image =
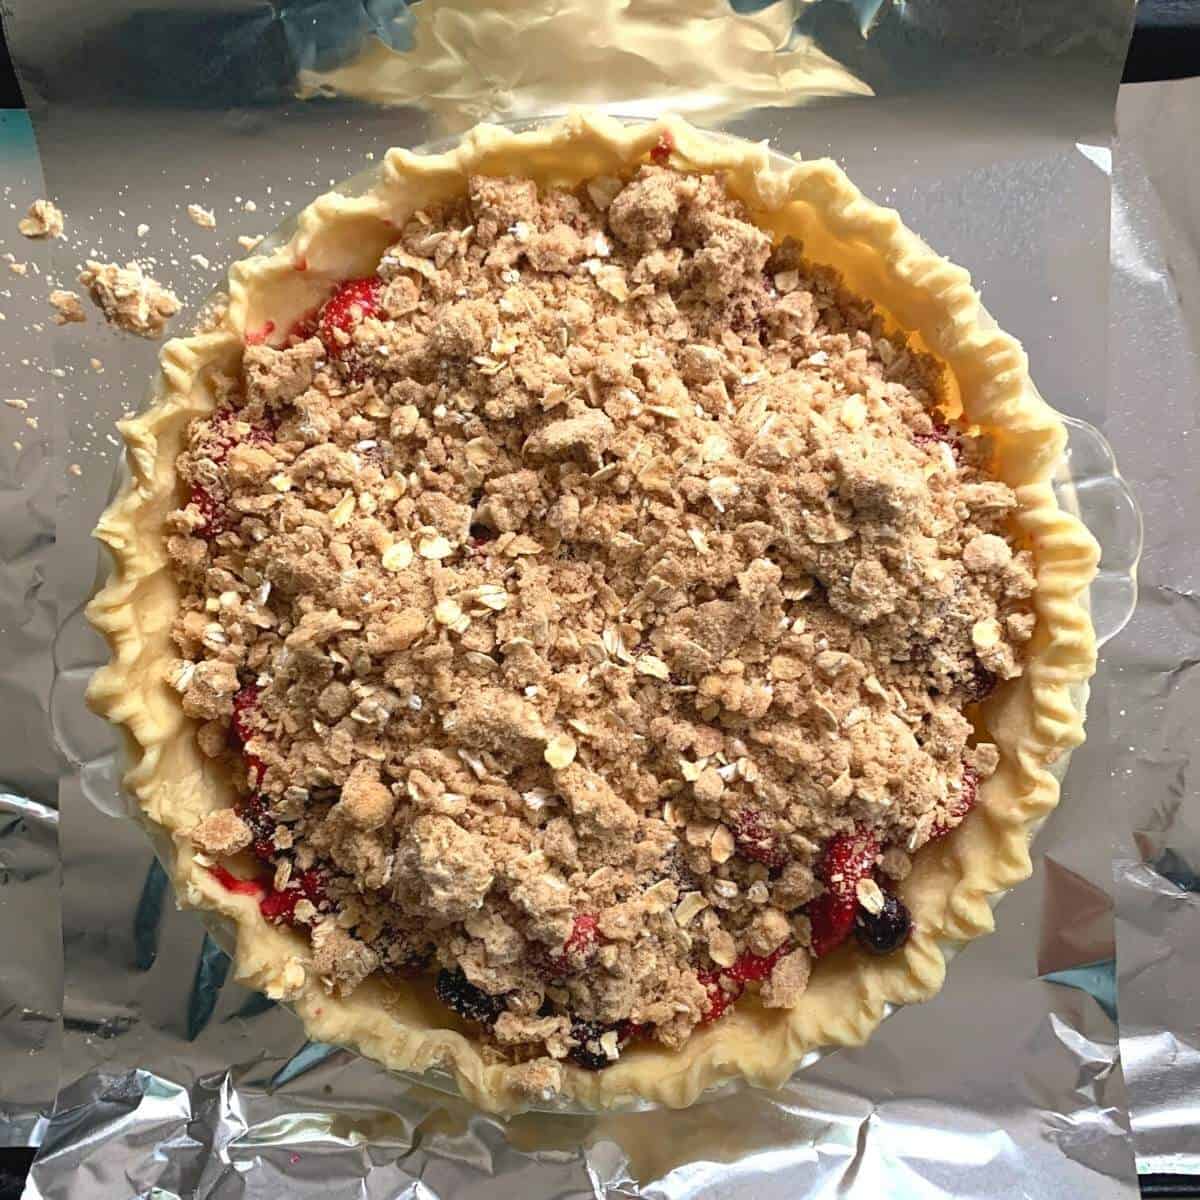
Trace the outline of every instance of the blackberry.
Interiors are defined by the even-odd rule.
[[[575,1020],[572,1024],[570,1035],[580,1043],[569,1052],[570,1059],[577,1065],[587,1070],[596,1071],[603,1070],[614,1062],[606,1054],[600,1044],[600,1038],[612,1028],[599,1023]]]
[[[490,995],[469,982],[463,973],[456,971],[440,970],[435,983],[435,993],[440,1001],[462,1018],[485,1025],[492,1024],[505,1009],[504,997]]]
[[[235,806],[235,810],[250,830],[252,838],[251,850],[260,861],[269,862],[273,859],[277,852],[274,842],[275,829],[277,823],[270,813],[268,800],[261,796],[248,796],[240,799]]]
[[[905,905],[895,895],[885,894],[884,905],[880,913],[872,914],[860,906],[856,915],[855,932],[858,941],[868,952],[878,955],[886,955],[900,948],[907,940],[911,930],[911,917]]]

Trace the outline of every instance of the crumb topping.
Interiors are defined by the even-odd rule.
[[[52,289],[49,295],[49,302],[54,311],[53,319],[56,324],[81,323],[87,320],[78,294],[72,291],[57,289]]]
[[[44,199],[37,199],[31,204],[25,217],[18,222],[18,230],[24,236],[31,239],[63,237],[65,225],[63,212],[52,202]]]
[[[149,338],[160,338],[164,332],[166,321],[179,311],[180,303],[176,295],[145,273],[139,263],[131,262],[124,267],[89,260],[78,281],[87,288],[91,299],[100,309],[107,322],[125,331]]]
[[[892,892],[921,848],[962,821],[998,760],[994,746],[976,742],[969,707],[1019,671],[1032,626],[1033,562],[1007,526],[1015,495],[988,475],[988,440],[944,414],[941,372],[790,240],[774,246],[718,179],[647,164],[631,176],[541,192],[528,180],[475,177],[462,200],[412,215],[370,279],[350,281],[275,345],[249,338],[240,376],[216,379],[217,411],[194,424],[178,465],[184,503],[169,519],[169,555],[183,591],[171,677],[205,754],[227,761],[245,793],[236,810],[212,815],[191,834],[202,852],[256,858],[271,874],[263,913],[308,933],[314,970],[331,993],[343,996],[368,977],[435,976],[437,995],[498,1060],[521,1063],[531,1095],[560,1086],[563,1060],[602,1070],[636,1037],[678,1047],[699,1024],[717,1019],[750,987],[769,1008],[796,1005],[816,964],[867,919],[873,953],[908,936]]]

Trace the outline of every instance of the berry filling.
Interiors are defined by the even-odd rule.
[[[318,318],[316,331],[329,353],[336,356],[346,353],[350,346],[354,328],[377,311],[382,282],[375,276],[344,282],[322,307]]]
[[[855,936],[860,945],[869,952],[876,955],[887,955],[898,949],[907,941],[912,925],[910,913],[901,900],[893,894],[885,893],[881,912],[873,913],[860,907],[855,920]]]
[[[277,823],[269,812],[267,803],[262,796],[251,796],[240,799],[234,809],[250,829],[252,838],[251,849],[255,856],[265,862],[270,862],[278,851],[274,842],[275,831]]]
[[[816,873],[825,887],[825,892],[807,907],[812,929],[812,953],[819,959],[840,946],[852,931],[859,904],[857,893],[858,884],[873,875],[880,845],[872,832],[836,836],[826,848]]]
[[[463,1019],[485,1025],[491,1025],[505,1009],[505,997],[494,996],[473,985],[461,971],[440,970],[435,982],[435,993],[440,1001]]]
[[[265,890],[264,885],[256,880],[244,880],[234,876],[231,872],[221,865],[213,865],[208,868],[210,874],[228,891],[235,894],[262,896]]]
[[[225,512],[224,505],[218,501],[212,492],[196,484],[190,491],[189,502],[196,507],[203,519],[203,524],[197,527],[195,531],[196,535],[202,538],[211,540],[225,530]]]
[[[969,765],[964,765],[962,773],[960,790],[948,809],[949,820],[936,825],[930,835],[930,841],[944,837],[963,820],[976,804],[978,788],[978,772]]]
[[[605,1035],[612,1033],[616,1034],[615,1048],[619,1052],[629,1039],[629,1029],[634,1028],[626,1023],[613,1026],[607,1026],[599,1023],[575,1020],[571,1026],[571,1036],[578,1044],[569,1051],[570,1060],[586,1070],[597,1071],[605,1069],[616,1060],[607,1053],[604,1042],[613,1040]]]
[[[763,813],[750,809],[742,809],[735,815],[735,841],[738,852],[744,857],[762,864],[773,870],[781,868],[787,860],[786,852],[774,832],[767,825]]]
[[[664,132],[650,152],[650,159],[658,165],[665,165],[668,161],[675,148],[674,138],[670,132]]]
[[[260,901],[260,912],[270,923],[293,925],[300,923],[296,915],[296,909],[301,900],[308,900],[318,911],[326,905],[325,877],[318,868],[311,868],[292,876],[288,886],[280,891],[272,891]]]
[[[548,960],[549,968],[557,975],[566,975],[582,969],[595,952],[599,938],[596,915],[586,913],[575,916],[572,929],[560,954],[551,956]]]

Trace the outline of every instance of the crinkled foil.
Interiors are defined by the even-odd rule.
[[[1106,429],[1122,448],[1122,467],[1137,488],[1146,512],[1146,546],[1141,571],[1141,603],[1130,626],[1113,645],[1110,666],[1121,684],[1112,701],[1110,784],[1126,830],[1115,864],[1121,1039],[1139,1170],[1200,1174],[1200,1011],[1195,998],[1200,967],[1200,815],[1192,790],[1191,755],[1200,745],[1195,717],[1200,695],[1200,533],[1196,524],[1198,420],[1196,398],[1200,391],[1200,163],[1177,148],[1194,143],[1200,126],[1200,79],[1122,88],[1115,162],[1113,229],[1113,403]]]
[[[0,174],[6,219],[0,248],[8,258],[0,263],[0,360],[6,406],[0,409],[0,708],[3,717],[3,765],[0,769],[0,1147],[21,1146],[39,1139],[57,1084],[60,1037],[61,949],[58,910],[57,780],[62,766],[49,729],[52,647],[57,622],[53,568],[56,498],[62,479],[50,399],[59,386],[50,356],[33,349],[32,327],[46,319],[45,277],[49,259],[44,246],[31,244],[17,234],[14,217],[42,192],[41,172],[30,123],[23,112],[0,112]]]
[[[1127,797],[1114,785],[1121,751],[1147,706],[1122,700],[1132,665],[1106,659],[1091,691],[1088,745],[1074,757],[1061,805],[1037,838],[1034,877],[999,904],[996,933],[959,955],[935,1001],[893,1014],[866,1047],[830,1054],[777,1094],[745,1090],[685,1110],[587,1117],[538,1113],[502,1121],[339,1049],[305,1042],[292,1014],[231,982],[228,961],[194,914],[177,912],[166,878],[116,786],[116,740],[81,704],[87,673],[104,652],[79,615],[99,565],[86,533],[108,497],[114,474],[113,418],[142,405],[156,349],[91,322],[51,334],[61,378],[42,382],[42,410],[61,425],[62,461],[83,467],[62,481],[53,577],[61,621],[55,649],[54,728],[73,766],[61,781],[65,989],[61,1089],[27,1193],[32,1196],[653,1196],[843,1194],[858,1196],[1135,1195],[1134,1162],[1114,1019],[1113,859],[1130,851]],[[631,115],[668,107],[791,153],[836,155],[867,193],[895,207],[942,252],[971,267],[997,320],[1024,340],[1043,393],[1064,412],[1103,427],[1110,414],[1106,353],[1110,126],[1130,11],[1124,0],[1000,5],[954,1],[690,4],[690,0],[462,4],[227,3],[213,12],[180,1],[155,7],[18,0],[6,16],[9,35],[35,113],[49,190],[68,211],[72,237],[47,251],[60,281],[86,256],[141,260],[192,304],[217,284],[241,234],[263,233],[315,192],[357,171],[389,144],[418,145],[487,117],[529,115],[579,98]],[[1132,532],[1102,439],[1073,426],[1071,467],[1081,508],[1105,536],[1107,582],[1095,599],[1098,622],[1115,629],[1128,599]],[[1183,1012],[1146,1008],[1147,1037],[1184,1036]],[[1139,928],[1139,950],[1158,964],[1165,907],[1146,906],[1157,923]],[[1122,457],[1146,426],[1107,422]],[[1161,1085],[1168,1060],[1159,1049],[1141,1058],[1150,1086]],[[192,202],[216,211],[216,230],[197,229],[182,212]],[[5,347],[44,346],[26,327],[0,331]]]

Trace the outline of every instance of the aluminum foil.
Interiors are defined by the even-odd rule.
[[[1200,746],[1195,720],[1200,690],[1194,666],[1200,659],[1200,536],[1194,519],[1199,474],[1195,463],[1200,362],[1200,164],[1175,148],[1193,141],[1200,122],[1200,79],[1122,88],[1114,185],[1113,244],[1113,405],[1107,424],[1110,436],[1124,446],[1121,463],[1142,496],[1147,518],[1141,605],[1127,632],[1114,644],[1110,664],[1122,684],[1112,703],[1110,786],[1124,818],[1124,836],[1115,863],[1121,1040],[1140,1170],[1200,1174],[1200,1014],[1194,997],[1200,970],[1200,817],[1192,791],[1191,758]],[[1150,420],[1155,436],[1141,436]]]
[[[0,359],[6,407],[0,409],[0,633],[0,711],[5,715],[0,787],[0,1147],[19,1146],[38,1140],[57,1085],[60,1033],[61,959],[58,911],[57,781],[62,767],[50,734],[51,650],[57,621],[53,572],[56,496],[63,479],[57,455],[52,397],[61,385],[37,325],[46,320],[45,275],[50,262],[44,247],[27,243],[11,219],[4,221],[0,267]],[[15,218],[43,188],[33,132],[24,112],[0,112],[0,185],[3,189],[3,212]]]
[[[115,784],[114,737],[82,708],[82,685],[104,652],[79,615],[96,578],[97,555],[86,536],[113,483],[112,418],[142,404],[156,349],[92,323],[55,333],[63,403],[46,387],[41,401],[62,421],[63,462],[81,464],[61,495],[54,576],[61,620],[55,651],[54,727],[73,768],[61,778],[65,991],[61,1088],[27,1192],[28,1196],[360,1196],[790,1195],[805,1190],[861,1196],[1135,1195],[1134,1164],[1114,1018],[1113,860],[1130,854],[1126,810],[1114,782],[1123,675],[1107,660],[1092,687],[1088,746],[1075,757],[1063,799],[1035,846],[1035,877],[1001,902],[997,933],[960,954],[938,999],[891,1016],[867,1047],[829,1055],[777,1094],[745,1090],[677,1113],[489,1118],[416,1080],[390,1075],[345,1051],[306,1042],[290,1013],[229,981],[229,963],[195,915],[176,911],[167,881]],[[807,156],[834,154],[868,193],[894,206],[941,251],[971,267],[997,320],[1024,340],[1042,391],[1063,411],[1102,426],[1107,416],[1108,155],[1115,87],[1131,12],[1121,0],[1069,5],[831,2],[795,5],[739,1],[710,21],[763,13],[756,82],[772,54],[820,55],[820,87],[780,70],[778,87],[728,96],[714,56],[709,106],[678,103],[696,118]],[[343,80],[386,42],[402,73],[415,21],[439,14],[444,54],[471,55],[471,6],[425,3],[418,6],[230,3],[210,14],[180,1],[149,10],[107,1],[79,11],[64,0],[19,0],[8,15],[9,40],[35,105],[48,187],[70,213],[72,239],[51,249],[63,279],[85,255],[141,259],[192,303],[217,283],[239,235],[266,231],[290,210],[392,144],[415,145],[484,116],[531,110],[517,78],[502,96],[476,57],[457,97],[406,95],[400,108],[368,104]],[[1103,444],[1082,425],[1072,430],[1072,470],[1086,515],[1106,531],[1106,585],[1096,598],[1098,619],[1114,627],[1127,604],[1132,534]],[[649,67],[694,47],[666,45],[643,71],[646,50],[618,15],[591,46],[593,99],[618,112],[668,104],[669,89],[648,90]],[[693,37],[688,0],[627,5],[680,39]],[[496,3],[514,25],[558,20],[562,39],[572,38],[568,4]],[[1178,1036],[1186,1016],[1165,1006],[1146,1014],[1148,1036]],[[192,201],[217,212],[217,230],[198,230],[182,213]],[[1153,1055],[1144,1077],[1161,1085],[1165,1059]],[[1147,954],[1163,950],[1154,925]]]

